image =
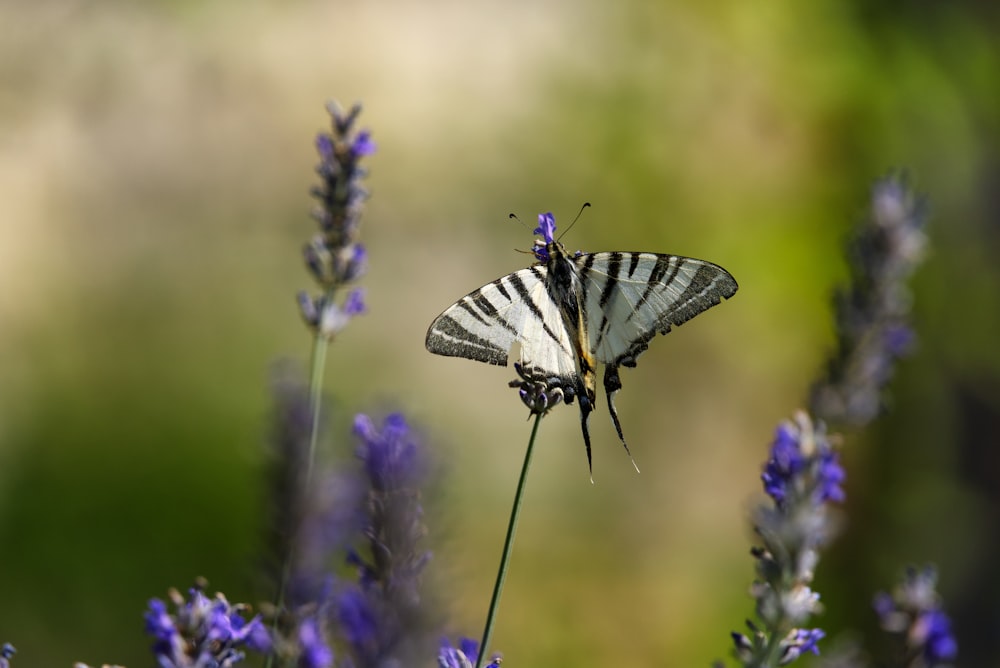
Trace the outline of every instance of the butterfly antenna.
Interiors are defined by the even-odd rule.
[[[531,229],[524,221],[519,218],[516,214],[512,212],[508,217],[509,220],[515,220],[522,225],[525,229],[530,231]],[[514,250],[521,253],[534,256],[534,251],[515,248]]]
[[[529,229],[529,226],[523,221],[514,213],[513,212],[509,214],[508,219],[513,220],[515,220],[522,225],[525,229]]]
[[[580,218],[582,214],[585,209],[590,207],[592,205],[588,202],[584,202],[579,211],[573,220],[570,224],[562,233],[557,240],[561,240],[561,239],[575,224]]]

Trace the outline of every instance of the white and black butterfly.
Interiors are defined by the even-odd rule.
[[[425,343],[429,352],[506,366],[514,344],[520,344],[520,372],[527,368],[534,377],[543,378],[548,390],[561,392],[567,403],[579,398],[581,422],[589,465],[592,458],[587,418],[594,409],[597,362],[605,364],[604,383],[610,414],[621,441],[628,452],[613,398],[621,388],[619,367],[633,367],[656,333],[665,333],[731,296],[739,289],[735,280],[724,268],[706,261],[673,255],[639,252],[569,253],[554,237],[554,216],[549,213],[539,215],[539,228],[535,230],[545,241],[536,240],[533,251],[538,263],[495,280],[469,294],[440,314],[430,325]]]

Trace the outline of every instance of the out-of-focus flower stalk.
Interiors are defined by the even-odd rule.
[[[856,229],[846,248],[850,277],[849,284],[835,292],[834,303],[838,347],[827,364],[826,373],[813,385],[810,397],[810,411],[813,416],[830,424],[861,426],[876,418],[884,406],[883,389],[893,375],[895,362],[913,349],[916,338],[909,324],[912,299],[907,282],[926,254],[927,238],[924,230],[926,219],[925,206],[900,176],[891,176],[878,181],[873,187],[868,216]]]
[[[315,454],[320,432],[323,380],[328,343],[347,325],[351,318],[366,311],[361,289],[353,289],[339,305],[336,300],[338,290],[355,281],[365,272],[368,255],[359,240],[360,223],[363,206],[368,194],[361,184],[366,172],[360,163],[362,158],[374,153],[376,148],[368,131],[355,132],[354,124],[362,109],[358,104],[345,113],[337,103],[330,103],[327,107],[332,119],[332,132],[318,134],[315,145],[321,160],[316,170],[322,182],[310,191],[320,204],[312,213],[320,231],[304,246],[303,255],[307,268],[321,289],[321,293],[313,298],[304,292],[299,292],[298,299],[303,318],[315,336],[311,357],[309,390],[311,423],[302,484],[305,494],[311,493]],[[285,558],[279,582],[276,602],[279,612],[284,602],[293,557],[290,552]]]

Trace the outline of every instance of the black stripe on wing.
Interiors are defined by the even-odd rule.
[[[495,365],[506,366],[509,351],[496,344],[473,333],[445,312],[436,319],[427,333],[425,344],[429,351],[441,355],[459,357],[486,362]]]

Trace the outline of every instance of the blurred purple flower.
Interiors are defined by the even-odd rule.
[[[458,647],[453,646],[447,638],[442,638],[438,654],[438,668],[474,668],[478,658],[478,644],[475,640],[462,637],[459,641]],[[485,668],[500,668],[500,658],[495,656]]]
[[[332,650],[326,642],[319,623],[315,617],[308,617],[300,623],[297,636],[299,648],[298,668],[328,668],[333,665],[334,656]]]
[[[358,496],[362,519],[358,534],[365,538],[364,544],[348,551],[347,563],[355,567],[357,575],[355,582],[340,581],[334,588],[329,611],[354,666],[364,668],[388,665],[393,661],[405,663],[414,656],[425,655],[433,643],[426,612],[419,596],[420,576],[430,556],[421,546],[424,533],[419,486],[426,474],[426,463],[413,430],[401,414],[390,414],[379,427],[366,415],[360,414],[354,419],[354,433],[361,440],[356,453],[362,465],[365,490]]]
[[[376,152],[376,144],[372,141],[370,132],[366,130],[361,132],[356,136],[352,145],[352,153],[357,157],[372,155]]]
[[[8,642],[5,642],[0,649],[0,668],[10,668],[10,660],[16,652],[16,648]]]
[[[933,567],[928,566],[921,570],[910,568],[906,570],[903,579],[892,594],[881,592],[874,597],[873,606],[883,629],[898,636],[905,645],[904,655],[912,657],[920,657],[922,666],[929,668],[946,665],[956,658],[958,651],[957,641],[952,633],[950,620],[941,608],[941,602],[936,590],[937,574]]]
[[[915,336],[908,324],[911,302],[907,282],[924,257],[927,240],[923,230],[926,219],[925,206],[912,192],[901,177],[891,176],[876,183],[872,192],[869,218],[856,231],[847,248],[848,262],[851,276],[849,284],[835,294],[834,302],[838,344],[836,352],[830,359],[825,376],[812,387],[810,409],[813,415],[828,422],[862,425],[876,417],[883,407],[882,391],[892,375],[896,360],[913,349]]]

